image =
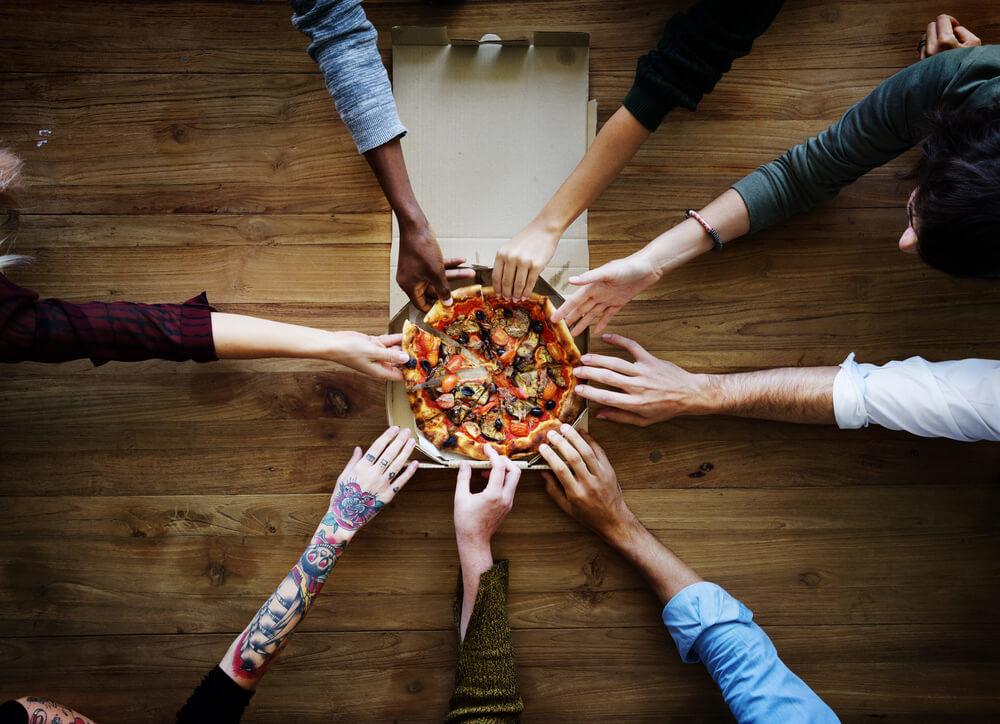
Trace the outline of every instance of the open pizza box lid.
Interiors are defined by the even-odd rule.
[[[436,233],[445,257],[464,257],[472,264],[491,268],[497,250],[533,218],[582,158],[596,131],[596,102],[589,100],[589,34],[539,31],[528,36],[504,37],[488,33],[474,39],[451,39],[445,27],[394,27],[392,32],[393,86],[399,113],[409,132],[401,141],[415,194]],[[590,269],[586,212],[567,231],[534,291],[551,297],[556,307],[574,290],[567,278]],[[399,247],[399,228],[393,217],[390,281],[390,331],[400,331],[405,319],[413,321],[423,318],[395,282]],[[386,402],[389,422],[418,432],[402,383],[390,383]],[[455,467],[467,457],[439,451],[418,433],[418,448],[437,466]],[[477,270],[477,283],[491,284],[488,268]],[[528,468],[544,468],[535,457],[527,461]],[[576,338],[582,353],[586,351],[586,337]],[[586,427],[586,410],[575,423]]]

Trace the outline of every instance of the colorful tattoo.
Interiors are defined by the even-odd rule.
[[[332,501],[330,510],[323,520],[324,524],[343,528],[352,531],[358,530],[379,512],[385,503],[378,500],[374,494],[363,491],[354,479],[339,483],[337,491]],[[332,520],[332,525],[327,520]]]

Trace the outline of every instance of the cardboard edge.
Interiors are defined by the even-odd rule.
[[[446,26],[393,26],[391,36],[393,45],[447,46],[451,43]]]
[[[449,38],[447,26],[392,26],[391,35],[393,45],[458,46],[492,45],[515,46],[524,46],[533,45],[541,47],[573,47],[590,48],[590,34],[583,32],[553,31],[536,31],[529,36],[517,35],[505,38],[495,33],[486,33],[478,38]]]
[[[588,152],[596,136],[597,119],[598,103],[596,99],[591,99],[587,105],[587,138],[586,145]]]

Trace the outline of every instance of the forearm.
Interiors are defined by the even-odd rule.
[[[221,359],[300,358],[329,359],[336,346],[336,333],[323,330],[242,315],[213,312],[211,316],[216,355]]]
[[[253,689],[286,643],[289,637],[308,612],[337,561],[347,547],[352,534],[338,527],[334,519],[329,515],[322,521],[299,560],[243,631],[233,642],[218,666],[243,689]]]
[[[482,575],[494,566],[490,544],[487,540],[486,544],[459,543],[460,563],[461,569],[463,590],[460,623],[460,639],[464,640],[475,605]]]
[[[713,248],[712,240],[701,225],[693,219],[688,218],[676,225],[653,240],[639,253],[648,256],[653,264],[662,273],[667,273]],[[698,211],[700,215],[717,230],[722,241],[728,243],[748,233],[750,224],[747,208],[740,195],[733,189],[729,189]]]
[[[539,213],[532,224],[558,237],[596,200],[617,176],[651,133],[638,122],[630,112],[622,107],[606,122],[581,161]]]
[[[810,368],[785,368],[744,373],[707,375],[703,379],[701,400],[689,406],[687,414],[721,414],[760,419],[800,423],[831,424],[835,422],[833,402],[833,386],[839,367],[814,367]]]
[[[686,587],[702,580],[693,569],[688,566],[653,535],[634,515],[630,515],[627,519],[613,527],[599,532],[607,541],[642,574],[662,603],[666,604],[675,595]]]
[[[401,226],[425,225],[427,221],[414,194],[408,174],[400,141],[396,139],[365,152],[365,157],[377,179],[380,186],[397,219]]]

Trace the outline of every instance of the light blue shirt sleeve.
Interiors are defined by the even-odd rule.
[[[310,37],[309,53],[319,66],[340,117],[350,131],[359,152],[364,153],[407,133],[399,118],[388,75],[382,62],[377,44],[377,32],[366,16],[359,0],[288,0],[294,12],[292,20],[294,26]]]
[[[702,662],[720,689],[724,699],[738,722],[772,723],[839,722],[838,717],[814,692],[781,661],[771,640],[752,619],[752,612],[718,585],[705,581],[688,586],[672,598],[663,609],[662,618],[685,663]]]

